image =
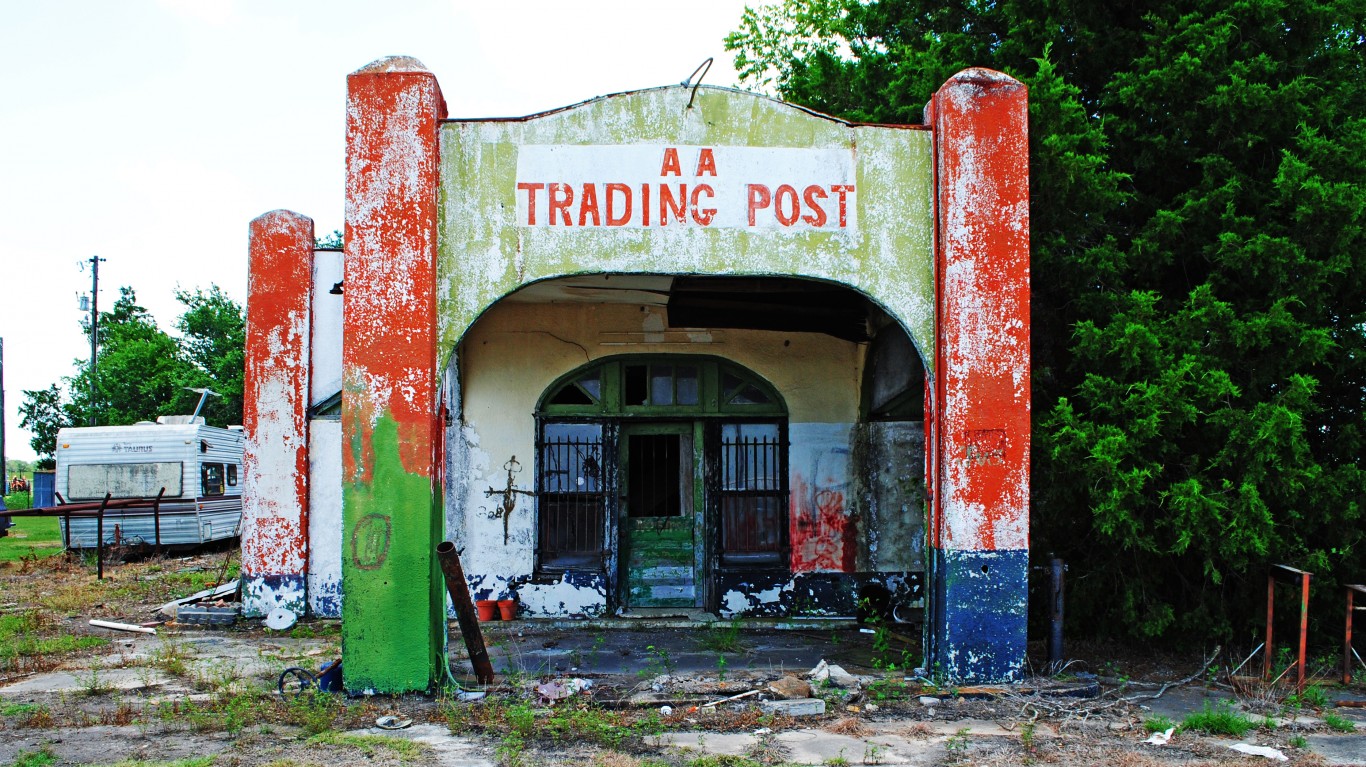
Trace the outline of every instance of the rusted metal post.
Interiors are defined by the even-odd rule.
[[[1306,680],[1307,635],[1308,627],[1309,591],[1310,573],[1301,571],[1301,607],[1297,675],[1297,692],[1303,692]]]
[[[104,513],[106,507],[112,495],[107,492],[105,497],[101,503],[97,513],[97,579],[102,581],[103,575],[103,535]]]
[[[1051,594],[1049,609],[1050,630],[1048,651],[1049,653],[1050,671],[1055,671],[1061,668],[1064,661],[1064,578],[1065,566],[1063,560],[1055,558],[1051,560],[1050,574]]]
[[[1356,607],[1354,597],[1356,591],[1366,595],[1366,585],[1356,584],[1346,584],[1344,588],[1346,595],[1346,611],[1345,634],[1343,657],[1343,685],[1350,685],[1352,680],[1353,657],[1355,653],[1352,642],[1353,616],[1355,610],[1366,610],[1366,604]]]
[[[494,680],[494,674],[484,642],[461,563],[453,542],[443,541],[436,546],[436,553],[444,577],[446,588],[451,598],[476,677],[481,684],[491,684]]]
[[[155,549],[158,556],[162,555],[162,545],[160,531],[159,506],[165,491],[164,485],[159,491],[153,503],[154,528],[155,534]]]
[[[1275,585],[1274,569],[1268,575],[1267,586],[1266,635],[1264,646],[1264,671],[1263,676],[1264,680],[1269,682],[1271,678],[1273,656],[1272,652]]]

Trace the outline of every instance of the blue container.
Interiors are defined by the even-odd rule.
[[[55,505],[55,471],[35,471],[32,484],[32,507],[37,508],[47,508]]]

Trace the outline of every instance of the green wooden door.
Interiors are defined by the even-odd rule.
[[[701,551],[698,540],[701,483],[698,478],[700,434],[692,422],[684,423],[622,425],[620,446],[621,542],[624,552],[620,560],[624,587],[623,602],[626,607],[647,608],[700,607],[703,590],[697,577]]]

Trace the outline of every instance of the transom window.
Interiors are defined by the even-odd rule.
[[[667,415],[674,413],[757,415],[786,415],[781,399],[768,383],[739,366],[719,358],[681,355],[674,357],[642,357],[608,358],[574,372],[556,382],[542,401],[540,415],[606,416]]]

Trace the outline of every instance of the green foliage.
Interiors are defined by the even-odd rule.
[[[22,750],[17,753],[12,763],[13,767],[46,767],[57,763],[57,756],[49,746],[45,745],[36,751],[28,751]]]
[[[1203,732],[1214,735],[1228,735],[1240,738],[1257,727],[1256,723],[1240,712],[1236,711],[1230,701],[1224,700],[1214,707],[1207,701],[1200,711],[1189,714],[1182,722],[1181,729]]]
[[[1145,731],[1149,733],[1162,732],[1175,727],[1175,723],[1169,718],[1161,715],[1157,715],[1144,720],[1143,725]]]
[[[1305,687],[1303,691],[1297,694],[1293,693],[1286,697],[1285,704],[1296,708],[1307,707],[1317,709],[1321,709],[1331,705],[1331,701],[1324,689],[1318,683],[1311,683]]]
[[[1355,724],[1351,721],[1331,711],[1324,713],[1323,722],[1332,729],[1341,732],[1355,732]]]
[[[1257,597],[1267,563],[1291,561],[1329,582],[1366,578],[1365,472],[1366,300],[1366,105],[1366,13],[1359,0],[1251,0],[1104,4],[1031,0],[946,4],[917,0],[788,0],[747,12],[727,43],[748,82],[820,111],[863,122],[921,122],[924,101],[952,74],[970,66],[994,67],[1026,82],[1030,97],[1033,394],[1034,400],[1032,546],[1062,556],[1081,577],[1069,585],[1069,607],[1095,618],[1087,626],[1137,637],[1196,637],[1255,626]]]

